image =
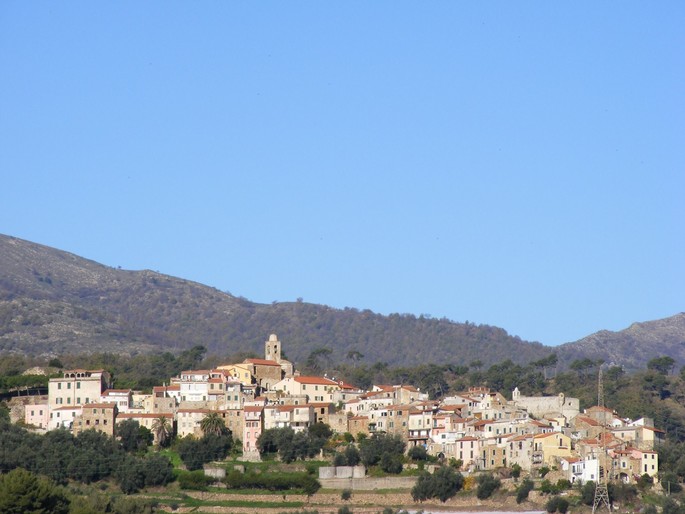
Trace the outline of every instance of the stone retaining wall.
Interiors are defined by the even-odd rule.
[[[319,480],[323,488],[330,489],[349,489],[359,491],[367,490],[390,489],[411,489],[416,484],[417,477],[387,477],[379,478],[367,477],[365,478],[324,478]]]

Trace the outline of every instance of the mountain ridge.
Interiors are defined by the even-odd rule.
[[[636,333],[626,339],[635,344],[647,341],[641,352],[627,352],[613,332],[601,331],[577,342],[554,347],[522,340],[501,328],[407,314],[384,315],[348,307],[341,309],[298,301],[259,304],[199,283],[149,270],[133,271],[109,267],[71,253],[6,235],[0,235],[0,351],[51,355],[87,352],[131,353],[167,351],[178,352],[200,344],[214,354],[262,353],[264,341],[270,333],[277,333],[290,359],[302,363],[313,350],[329,348],[331,361],[341,362],[353,351],[363,353],[367,362],[383,362],[396,366],[436,363],[468,364],[476,360],[486,366],[509,359],[522,364],[541,359],[556,351],[561,363],[588,355],[632,367],[644,365],[658,346],[650,332],[639,323],[631,325]],[[685,340],[685,324],[676,323],[669,341]],[[670,318],[649,323],[667,333]],[[677,353],[677,362],[685,362],[685,351]],[[620,351],[630,354],[631,358],[620,357]],[[609,340],[613,348],[601,348]]]
[[[666,318],[642,322],[634,322],[626,328],[618,331],[600,330],[577,341],[558,346],[558,351],[567,361],[576,358],[589,358],[595,360],[601,359],[608,363],[621,365],[627,368],[632,369],[643,367],[646,362],[657,356],[666,355],[674,359],[677,364],[681,365],[685,364],[685,311]]]

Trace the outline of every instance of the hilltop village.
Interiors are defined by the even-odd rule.
[[[479,387],[435,401],[410,384],[375,385],[367,392],[334,377],[301,375],[283,356],[281,343],[273,333],[265,343],[264,359],[248,358],[242,362],[222,365],[210,370],[187,370],[146,394],[130,390],[112,389],[111,377],[106,370],[65,369],[60,378],[50,378],[47,397],[24,406],[23,421],[40,432],[64,427],[75,434],[92,428],[114,437],[119,422],[130,419],[151,430],[160,419],[165,420],[178,437],[202,435],[201,422],[210,413],[218,414],[236,439],[242,440],[243,459],[260,460],[257,442],[262,431],[274,428],[290,427],[298,433],[319,422],[329,425],[333,432],[353,435],[382,433],[400,436],[409,448],[422,445],[429,454],[442,459],[459,461],[463,471],[484,471],[517,465],[524,471],[553,467],[564,473],[570,482],[596,480],[599,476],[599,456],[605,447],[611,460],[610,477],[635,483],[644,473],[655,479],[660,469],[656,449],[666,435],[647,418],[629,420],[607,408],[595,406],[580,412],[578,399],[561,395],[552,397],[525,397],[515,388],[509,401],[499,392]]]

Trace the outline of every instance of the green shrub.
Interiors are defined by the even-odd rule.
[[[352,490],[348,489],[343,489],[341,493],[341,500],[346,501],[350,500],[352,496]]]
[[[463,461],[461,459],[457,459],[453,457],[451,457],[448,462],[449,466],[457,470],[461,469],[463,465]]]
[[[661,479],[661,484],[664,491],[672,493],[679,493],[683,490],[678,480],[678,476],[672,472],[668,472],[664,473]]]
[[[540,489],[539,489],[542,494],[551,494],[555,495],[559,493],[559,489],[548,480],[546,479],[542,481],[540,485]]]
[[[501,481],[489,473],[485,473],[478,476],[477,481],[478,485],[477,490],[477,498],[481,500],[489,498],[501,485]]]
[[[442,503],[455,495],[463,487],[464,479],[462,475],[451,467],[447,466],[442,466],[433,474],[426,472],[421,473],[411,493],[414,500],[422,501],[432,498],[438,498]]]
[[[186,490],[191,490],[206,491],[208,487],[214,480],[210,477],[206,477],[201,469],[196,471],[183,472],[179,474],[178,479],[180,488]]]
[[[558,502],[559,498],[558,496],[552,496],[546,503],[545,508],[548,513],[553,513],[557,511]]]
[[[517,489],[516,492],[516,500],[517,504],[519,504],[528,499],[529,493],[534,487],[533,481],[529,479],[525,479]]]
[[[572,485],[570,481],[566,479],[560,479],[557,481],[556,488],[560,491],[567,490],[572,488]]]
[[[426,450],[423,446],[413,446],[408,452],[408,456],[411,460],[416,461],[426,461],[428,458],[428,454]]]
[[[347,461],[343,453],[336,453],[334,457],[332,462],[333,466],[345,466],[347,465]]]
[[[628,484],[621,482],[610,482],[608,485],[608,490],[610,501],[628,502],[634,500],[638,494],[637,486],[633,484]]]
[[[312,494],[320,487],[320,483],[313,476],[306,473],[262,473],[258,474],[251,472],[243,474],[237,471],[231,471],[223,480],[227,487],[231,489],[261,489],[275,491],[283,491],[295,489],[299,489],[305,492],[313,490]]]
[[[638,488],[642,491],[646,491],[652,487],[654,482],[652,477],[645,473],[638,479],[637,484]]]
[[[60,488],[56,487],[54,483],[48,479],[20,468],[16,468],[8,473],[0,476],[0,512],[8,513],[39,512],[47,512],[61,514],[66,514],[69,510],[69,501],[64,495]]]
[[[596,487],[595,481],[589,481],[582,485],[580,490],[581,494],[581,501],[586,505],[593,505]]]

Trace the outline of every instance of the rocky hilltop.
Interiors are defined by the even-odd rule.
[[[649,360],[657,356],[667,355],[674,359],[679,366],[685,365],[685,313],[680,313],[664,319],[639,323],[634,323],[624,330],[614,332],[605,330],[597,332],[575,342],[559,346],[558,351],[561,358],[568,362],[578,358],[602,359],[608,363],[620,364],[630,369],[642,368]]]

